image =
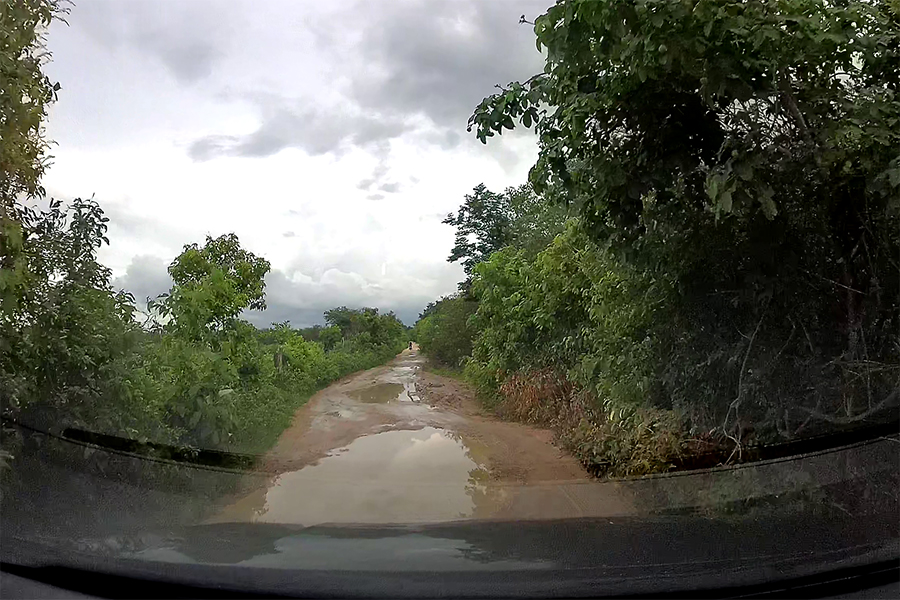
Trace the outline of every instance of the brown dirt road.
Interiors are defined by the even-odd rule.
[[[520,424],[504,422],[481,411],[470,388],[460,382],[422,369],[425,359],[415,350],[405,351],[387,365],[351,375],[318,393],[296,413],[294,420],[262,462],[260,472],[246,474],[244,493],[205,523],[264,522],[310,526],[322,524],[408,524],[472,520],[523,520],[579,517],[604,518],[689,511],[717,514],[755,497],[776,498],[805,493],[808,481],[837,481],[847,469],[826,453],[801,463],[773,461],[748,468],[744,465],[628,480],[599,480],[590,478],[577,461],[554,446],[550,432]]]
[[[551,518],[581,516],[593,511],[572,493],[572,484],[590,484],[590,477],[575,459],[553,445],[552,433],[523,424],[504,422],[481,411],[470,388],[462,382],[424,370],[425,358],[415,349],[406,350],[386,365],[351,375],[319,392],[297,412],[292,423],[263,461],[263,470],[272,474],[266,483],[222,511],[213,521],[260,521],[302,524],[333,523],[394,523],[433,522],[474,518]]]
[[[553,445],[551,432],[516,423],[504,422],[483,413],[475,400],[473,391],[465,383],[424,370],[425,358],[416,350],[405,350],[387,365],[354,374],[320,391],[296,413],[292,424],[282,435],[265,460],[265,470],[275,472],[293,471],[314,463],[338,448],[344,447],[361,437],[391,431],[435,428],[460,437],[469,452],[490,473],[492,481],[525,484],[538,482],[586,479],[588,475],[576,460]]]

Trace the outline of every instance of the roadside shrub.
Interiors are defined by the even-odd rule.
[[[439,363],[451,367],[459,368],[465,358],[471,354],[475,329],[469,321],[477,309],[477,303],[464,297],[453,296],[439,300],[435,305],[430,315],[420,320],[416,327],[416,336],[421,350]]]
[[[554,431],[561,446],[570,452],[594,474],[612,476],[633,476],[668,470],[677,464],[684,452],[684,433],[682,421],[674,411],[642,407],[605,410],[592,394],[575,386],[566,376],[549,369],[512,374],[500,385],[495,407],[498,413],[506,418],[550,428]]]
[[[480,302],[471,322],[477,332],[466,372],[486,404],[515,419],[552,425],[592,470],[611,473],[640,472],[677,463],[684,448],[675,439],[700,441],[704,451],[740,455],[743,446],[775,443],[891,418],[898,406],[900,322],[888,313],[875,318],[859,317],[856,349],[848,349],[834,332],[827,294],[817,292],[809,301],[800,288],[785,286],[771,291],[757,311],[735,311],[733,301],[724,292],[688,293],[673,275],[624,262],[590,239],[579,222],[575,221],[534,259],[513,248],[503,249],[475,267],[472,292]],[[562,398],[582,396],[584,414],[574,419]],[[545,372],[566,382],[549,385]],[[734,294],[756,294],[738,287]]]
[[[582,419],[577,426],[566,430],[561,436],[563,446],[570,449],[594,474],[614,476],[636,476],[669,470],[678,464],[684,453],[684,431],[677,415],[671,411],[648,408],[640,408],[631,410],[622,410]]]

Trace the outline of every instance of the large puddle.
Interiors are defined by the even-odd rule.
[[[351,391],[347,393],[351,398],[366,403],[385,403],[394,400],[400,400],[405,399],[406,393],[404,385],[399,383],[382,383]]]
[[[406,384],[396,383],[382,383],[380,384],[375,384],[359,389],[347,392],[347,395],[353,399],[365,403],[378,403],[383,404],[393,401],[418,402],[419,398],[415,392],[414,386],[410,383]]]
[[[346,447],[334,452],[314,465],[278,476],[263,493],[253,495],[252,505],[232,506],[239,514],[229,511],[228,520],[250,520],[258,522],[310,525],[325,523],[399,523],[444,521],[483,515],[499,500],[498,495],[488,488],[488,471],[472,458],[472,452],[460,439],[441,429],[427,427],[416,431],[389,431],[359,438]]]

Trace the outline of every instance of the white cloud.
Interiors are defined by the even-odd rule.
[[[497,190],[523,181],[536,154],[534,139],[525,132],[505,136],[484,147],[465,131],[465,121],[475,104],[497,84],[528,76],[541,67],[529,28],[518,24],[519,14],[537,14],[545,2],[529,5],[478,0],[374,3],[366,2],[118,2],[78,0],[65,24],[53,25],[49,40],[54,59],[47,72],[64,87],[47,123],[49,135],[58,143],[44,186],[61,198],[94,195],[109,215],[111,245],[100,253],[118,280],[139,298],[165,283],[165,268],[185,244],[234,231],[247,249],[265,257],[274,265],[268,280],[268,312],[250,317],[259,324],[289,319],[300,326],[321,320],[321,312],[336,305],[371,306],[397,311],[408,323],[429,300],[454,291],[463,271],[446,263],[454,232],[440,222],[478,182]]]

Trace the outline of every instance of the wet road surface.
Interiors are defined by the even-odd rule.
[[[265,483],[227,507],[209,522],[261,522],[308,525],[328,523],[415,523],[498,518],[555,518],[585,515],[586,506],[568,488],[570,483],[589,483],[588,476],[576,460],[553,445],[550,432],[520,424],[504,422],[482,413],[466,385],[422,370],[425,359],[415,350],[406,350],[388,365],[357,373],[322,390],[297,412],[293,422],[264,460],[263,469],[274,474]],[[623,501],[615,495],[604,494],[606,511]],[[440,388],[440,394],[419,393]]]

